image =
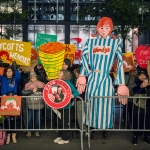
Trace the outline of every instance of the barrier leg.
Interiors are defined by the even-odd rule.
[[[83,150],[83,131],[84,130],[80,131],[81,139],[81,150]]]

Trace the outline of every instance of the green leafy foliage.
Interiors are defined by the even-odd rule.
[[[0,0],[0,6],[4,6],[0,9],[0,23],[3,24],[7,24],[11,21],[12,21],[12,25],[9,25],[5,26],[3,31],[3,33],[1,29],[0,32],[0,38],[7,39],[9,39],[15,37],[21,33],[22,32],[20,28],[16,28],[15,26],[16,24],[20,24],[21,22],[22,21],[27,19],[28,15],[28,11],[23,9],[24,8],[20,5],[19,5],[17,0],[16,1],[12,0]],[[13,26],[14,24],[14,28]]]
[[[114,30],[114,31],[117,36],[121,36],[123,40],[123,47],[122,51],[125,52],[125,41],[126,39],[130,41],[131,43],[132,39],[128,34],[131,29],[138,28],[138,32],[133,32],[133,34],[135,34],[139,35],[142,33],[147,33],[150,29],[150,6],[149,2],[144,1],[130,0],[105,0],[105,2],[100,0],[95,1],[97,2],[98,9],[94,10],[92,9],[88,9],[87,7],[83,10],[79,11],[79,17],[83,18],[86,16],[87,12],[96,16],[104,17],[105,16],[112,18],[114,25],[115,25]],[[91,12],[88,11],[92,10],[91,11]]]

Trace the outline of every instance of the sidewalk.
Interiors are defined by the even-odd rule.
[[[53,141],[57,136],[57,132],[51,131],[42,131],[41,133],[41,137],[40,139],[36,139],[34,136],[34,132],[32,138],[30,139],[26,139],[25,136],[25,132],[17,132],[17,138],[18,142],[19,143],[15,144],[11,142],[10,143],[9,145],[0,146],[0,150],[81,150],[81,146],[80,139],[78,138],[72,138],[70,134],[70,143],[68,144],[60,145],[53,142]],[[96,140],[91,140],[91,148],[90,150],[150,150],[150,145],[149,145],[142,143],[142,137],[143,136],[139,137],[139,141],[137,146],[134,146],[132,143],[132,132],[128,132],[124,131],[125,132],[117,131],[118,132],[114,131],[115,132],[110,131],[109,133],[108,131],[109,138],[110,136],[109,140],[104,140],[102,137],[102,132],[96,132],[98,139]],[[84,145],[84,150],[89,150],[88,145],[87,137],[86,139],[85,137],[83,141]]]

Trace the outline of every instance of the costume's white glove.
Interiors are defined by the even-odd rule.
[[[81,94],[85,91],[86,83],[86,77],[82,75],[79,75],[79,76],[76,82],[76,86],[79,93]]]
[[[120,84],[117,91],[117,95],[120,96],[129,96],[129,90],[127,86],[122,84]],[[119,103],[120,101],[123,105],[127,104],[128,99],[126,98],[119,98]]]

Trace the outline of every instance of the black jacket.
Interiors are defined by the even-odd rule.
[[[23,72],[19,75],[21,75],[21,79],[19,84],[18,87],[18,95],[22,95],[21,92],[24,88],[26,83],[28,83],[29,79],[30,72]]]
[[[142,81],[138,79],[137,79],[133,85],[133,92],[135,93],[142,94],[146,94],[148,98],[149,97],[150,95],[150,86],[145,87],[147,88],[142,88],[140,87],[142,83]],[[146,103],[146,107],[150,107],[150,99],[149,98],[147,99]]]
[[[46,74],[45,70],[43,68],[41,69],[34,68],[34,70],[38,77],[38,80],[44,83],[47,83],[48,82],[46,78],[47,77]]]
[[[142,83],[142,81],[138,79],[138,81],[137,79],[133,85],[133,92],[135,93],[142,94],[146,94],[146,88],[142,88],[140,87]]]

